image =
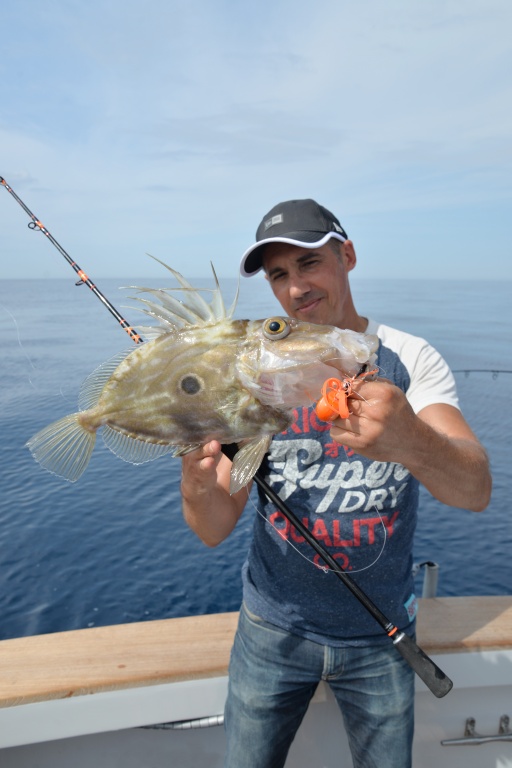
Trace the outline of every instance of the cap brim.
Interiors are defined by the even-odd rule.
[[[259,241],[246,250],[242,257],[240,267],[240,272],[243,277],[250,277],[258,273],[263,267],[262,259],[264,247],[270,243],[285,243],[299,247],[309,248],[310,249],[323,246],[328,240],[334,237],[342,242],[346,242],[346,237],[336,232],[328,232],[318,239],[319,232],[302,231],[290,233],[285,237],[273,237]]]

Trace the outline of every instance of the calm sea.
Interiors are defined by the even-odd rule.
[[[117,459],[99,440],[89,467],[78,483],[71,485],[40,469],[23,444],[44,425],[75,410],[81,381],[100,363],[133,343],[86,286],[74,287],[72,277],[56,281],[0,281],[0,328],[2,343],[0,379],[0,639],[100,625],[236,610],[241,598],[240,570],[248,544],[254,511],[248,506],[234,534],[213,551],[201,544],[183,522],[180,509],[180,461],[168,457],[137,467]],[[510,512],[510,453],[512,374],[478,372],[474,369],[512,370],[511,283],[426,281],[354,281],[353,288],[360,313],[430,339],[455,370],[465,416],[490,453],[494,477],[494,492],[489,510],[480,515],[445,507],[423,492],[414,559],[440,563],[439,595],[506,594],[512,591],[512,526]],[[237,317],[265,317],[278,309],[264,280],[243,281]],[[141,316],[123,307],[132,303],[118,289],[119,281],[103,280],[98,287],[132,323]],[[234,297],[235,280],[223,280],[222,285],[227,303]],[[122,284],[153,285],[156,280],[130,279]],[[208,279],[192,281],[198,286],[212,285]]]

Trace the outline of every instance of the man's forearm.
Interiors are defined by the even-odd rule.
[[[207,546],[214,547],[221,543],[233,530],[240,516],[240,511],[234,499],[221,488],[216,488],[209,492],[201,495],[188,491],[182,482],[181,492],[182,496],[182,507],[185,520],[189,526]]]
[[[492,483],[486,452],[480,444],[469,439],[448,437],[419,420],[418,431],[415,437],[415,448],[407,451],[401,462],[427,489],[436,498],[443,503],[452,506],[464,508],[477,512],[485,509],[489,502]]]

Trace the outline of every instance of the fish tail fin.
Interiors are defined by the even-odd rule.
[[[31,438],[26,444],[36,461],[49,471],[64,478],[70,482],[75,482],[84,472],[89,462],[96,440],[96,432],[85,429],[79,421],[80,413],[75,413],[67,416],[47,426]]]

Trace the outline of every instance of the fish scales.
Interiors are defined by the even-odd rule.
[[[378,342],[375,337],[327,326],[319,326],[289,318],[277,317],[260,320],[232,320],[235,303],[227,313],[216,277],[212,300],[209,305],[180,274],[165,265],[181,285],[183,300],[177,300],[173,293],[176,289],[138,289],[141,293],[153,295],[160,303],[144,298],[142,312],[158,321],[158,325],[140,329],[140,333],[154,337],[132,351],[123,360],[105,364],[86,380],[79,399],[87,407],[50,425],[36,434],[27,444],[36,460],[45,468],[74,483],[86,469],[95,444],[96,432],[101,428],[106,445],[119,457],[137,465],[171,452],[180,456],[214,438],[224,443],[238,443],[240,448],[234,459],[230,491],[235,492],[248,483],[257,470],[274,434],[286,429],[292,422],[294,408],[314,402],[318,397],[323,381],[336,373],[351,376],[373,365]]]
[[[197,328],[165,335],[136,349],[118,366],[105,386],[96,407],[80,415],[80,422],[86,428],[95,429],[107,425],[130,437],[152,443],[187,444],[215,438],[232,442],[254,436],[255,429],[263,427],[265,431],[274,433],[287,426],[289,419],[273,409],[258,402],[252,394],[238,385],[236,371],[237,354],[242,348],[248,321],[225,321],[218,324],[214,332],[209,328]]]

